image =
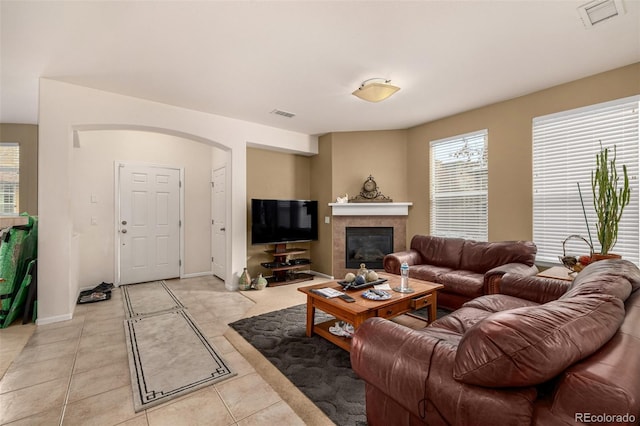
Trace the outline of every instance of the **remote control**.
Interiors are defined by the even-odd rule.
[[[344,300],[349,303],[354,302],[355,302],[355,299],[350,296],[346,294],[343,294],[339,296],[338,297]]]

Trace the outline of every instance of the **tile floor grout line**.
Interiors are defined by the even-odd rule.
[[[70,395],[70,388],[78,356],[80,343],[85,331],[86,317],[85,317],[82,323],[82,329],[79,337],[78,338],[75,350],[74,355],[73,361],[71,369],[71,373],[68,381],[62,408],[61,418],[60,419],[59,426],[62,426],[63,424],[69,397]]]

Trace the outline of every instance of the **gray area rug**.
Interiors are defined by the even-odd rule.
[[[306,337],[305,333],[306,313],[306,303],[288,308],[240,320],[229,324],[235,330],[264,356],[298,388],[336,424],[341,426],[356,425],[366,425],[365,396],[364,382],[358,378],[351,368],[350,357],[348,352],[318,336]],[[316,309],[315,323],[324,322],[332,317]],[[413,312],[426,317],[427,309]],[[438,309],[438,318],[450,312]]]
[[[128,318],[124,322],[133,392],[135,412],[141,411],[169,400],[236,375],[208,341],[182,304],[163,282],[158,282],[123,286],[124,306]]]
[[[230,324],[241,336],[257,349],[336,424],[343,426],[361,424],[366,424],[364,382],[358,378],[351,368],[349,353],[317,335],[305,337],[306,306],[305,304],[240,320]],[[322,312],[316,311],[316,322],[321,322],[331,318]]]

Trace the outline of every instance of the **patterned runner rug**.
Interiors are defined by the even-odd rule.
[[[170,290],[164,281],[153,281],[155,282],[142,283],[122,286],[125,308],[125,315],[129,318],[185,308],[183,304],[178,299]]]
[[[135,411],[138,412],[177,397],[236,375],[208,341],[182,304],[162,280],[157,282],[123,286],[124,304],[126,313],[129,318],[124,321],[132,383]]]

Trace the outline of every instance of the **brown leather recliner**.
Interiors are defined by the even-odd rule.
[[[640,269],[626,260],[606,260],[593,263],[580,272],[572,283],[545,278],[507,274],[502,277],[499,294],[482,296],[467,303],[460,309],[436,321],[424,329],[414,330],[381,318],[368,319],[355,333],[351,349],[352,368],[366,383],[366,411],[369,425],[572,425],[599,421],[606,424],[637,424],[640,417]]]
[[[533,242],[527,241],[480,242],[458,238],[448,238],[420,235],[416,235],[412,238],[409,250],[390,254],[383,259],[383,265],[386,272],[400,275],[400,265],[406,261],[410,267],[409,276],[415,278],[444,285],[444,289],[438,292],[438,305],[452,310],[460,307],[463,303],[483,295],[496,293],[500,278],[506,273],[517,273],[523,275],[534,275],[539,271],[534,264],[537,248]]]

